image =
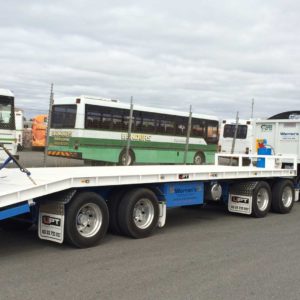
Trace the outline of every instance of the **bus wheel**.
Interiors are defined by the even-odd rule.
[[[135,238],[144,238],[149,236],[153,231],[157,225],[159,216],[159,212],[158,199],[152,191],[145,188],[138,188],[130,191],[125,194],[120,203],[118,211],[118,217],[121,230],[124,235]]]
[[[258,183],[253,191],[252,196],[252,216],[259,218],[265,217],[269,211],[271,206],[271,192],[269,184],[267,182],[261,181],[262,182],[258,182]]]
[[[203,153],[204,152],[199,151],[195,154],[194,159],[193,161],[195,165],[203,165],[201,164],[205,163],[205,157]]]
[[[135,159],[133,151],[130,149],[128,153],[128,159],[126,162],[126,151],[124,148],[120,154],[119,159],[119,165],[126,166],[132,165],[133,164]]]
[[[91,247],[101,240],[105,236],[108,227],[109,217],[108,209],[104,199],[96,193],[90,192],[84,192],[75,196],[73,200],[66,206],[65,233],[65,237],[67,241],[74,246],[80,248]]]
[[[272,190],[272,196],[273,194],[272,203],[272,210],[275,212],[284,214],[290,212],[293,206],[294,202],[294,192],[293,183],[289,180],[280,180],[275,183]]]

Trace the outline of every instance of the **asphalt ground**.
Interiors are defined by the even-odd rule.
[[[25,232],[10,232],[0,231],[0,299],[146,299],[300,299],[300,237],[299,232],[300,204],[296,202],[292,211],[289,215],[270,213],[266,218],[258,219],[246,216],[230,214],[221,206],[209,206],[193,208],[178,208],[168,210],[167,222],[164,228],[156,230],[150,238],[137,240],[108,234],[100,245],[87,249],[75,249],[68,246],[39,240],[35,228]]]

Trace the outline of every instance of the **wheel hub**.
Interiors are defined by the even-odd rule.
[[[78,224],[83,226],[85,227],[89,224],[90,220],[89,221],[89,216],[86,215],[86,214],[82,214],[78,216]]]
[[[259,210],[263,211],[267,208],[269,201],[269,196],[267,190],[263,188],[261,188],[258,193],[257,196],[257,205]]]
[[[100,209],[99,206],[94,203],[90,203],[83,205],[79,210],[77,216],[76,228],[79,234],[84,237],[91,237],[97,234],[102,224],[102,214]]]
[[[152,222],[154,217],[154,209],[153,205],[149,199],[141,199],[135,204],[133,212],[133,219],[135,224],[138,228],[143,229],[147,228]]]
[[[293,193],[292,189],[288,186],[286,186],[283,191],[282,198],[282,202],[285,207],[289,207],[291,204],[293,200]]]

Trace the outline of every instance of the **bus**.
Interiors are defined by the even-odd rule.
[[[184,162],[186,140],[189,117],[189,113],[182,112],[166,109],[151,108],[138,105],[134,105],[128,159],[126,159],[126,150],[130,113],[130,104],[122,103],[117,100],[98,98],[87,96],[81,96],[76,99],[69,99],[55,100],[53,106],[49,138],[48,155],[81,159],[88,163],[96,164],[109,163],[122,165],[141,164],[175,164]],[[193,164],[213,163],[215,153],[217,149],[219,121],[217,117],[193,113],[188,151],[186,157],[186,163]]]
[[[24,123],[23,110],[19,108],[15,108],[15,113],[14,111],[15,119],[16,136],[17,150],[19,151],[23,150],[23,137]]]
[[[16,135],[15,127],[14,106],[14,94],[10,90],[4,89],[0,89],[0,144],[2,144],[15,156],[17,152]],[[7,157],[4,151],[0,147],[0,162],[4,162]]]
[[[33,118],[32,121],[32,149],[41,149],[45,147],[46,141],[46,131],[47,127],[48,117],[46,114],[41,114],[43,115],[38,115]]]

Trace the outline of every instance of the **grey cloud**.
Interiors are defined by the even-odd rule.
[[[133,96],[136,103],[185,110],[192,104],[193,110],[202,113],[215,114],[222,118],[233,117],[238,109],[242,117],[250,117],[251,99],[255,99],[255,112],[257,117],[266,117],[282,111],[296,109],[299,104],[299,34],[300,22],[298,1],[244,1],[232,0],[224,2],[216,1],[162,1],[55,1],[48,2],[12,0],[2,5],[2,17],[0,21],[0,37],[3,45],[0,50],[0,58],[1,68],[0,79],[2,88],[9,88],[15,92],[17,104],[30,113],[48,110],[50,83],[55,82],[55,97],[71,96],[75,97],[81,94],[95,95],[127,101]]]

